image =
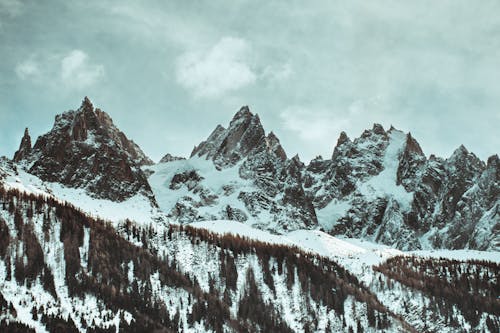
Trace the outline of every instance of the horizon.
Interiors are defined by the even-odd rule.
[[[500,95],[500,44],[498,40],[500,3],[487,0],[475,5],[472,11],[467,1],[421,2],[386,0],[381,4],[353,1],[348,3],[321,1],[305,8],[298,2],[237,2],[229,9],[222,0],[209,3],[164,2],[153,0],[139,3],[128,1],[118,3],[98,1],[74,4],[59,0],[47,4],[9,0],[0,2],[0,58],[0,155],[13,156],[26,126],[35,138],[51,129],[55,115],[77,107],[83,95],[90,96],[94,104],[110,114],[118,128],[141,147],[148,156],[157,161],[165,154],[188,156],[194,146],[206,138],[217,124],[226,124],[241,105],[249,105],[252,112],[258,113],[266,132],[273,131],[290,157],[298,153],[303,161],[309,161],[318,155],[329,157],[342,130],[353,139],[374,123],[412,133],[426,154],[448,158],[461,144],[485,162],[489,156],[499,153]]]
[[[95,109],[99,109],[110,116],[115,126],[126,135],[128,139],[136,143],[143,152],[156,163],[159,163],[160,159],[169,154],[177,157],[190,158],[191,153],[184,155],[175,155],[170,152],[166,152],[158,158],[154,158],[147,153],[140,144],[136,142],[133,138],[129,137],[115,122],[112,115],[101,107],[94,104],[91,97],[85,96],[83,97],[82,102],[86,99],[90,101]],[[390,131],[392,127],[395,131],[400,131],[406,134],[409,134],[420,144],[419,140],[412,135],[410,131],[406,132],[392,125],[392,124],[388,127],[378,123],[373,123],[372,125],[366,128],[360,133],[357,135],[351,135],[344,131],[350,140],[354,141],[355,139],[360,137],[364,131],[372,129],[377,124],[382,126],[386,132]],[[292,158],[293,156],[298,155],[300,160],[307,165],[313,160],[320,157],[327,160],[330,159],[337,142],[338,141],[334,141],[330,156],[325,156],[318,154],[311,158],[312,159],[305,160],[301,157],[300,152],[291,155],[284,148],[288,158]],[[445,159],[449,158],[452,154],[463,146],[468,152],[473,154],[485,163],[489,157],[499,154],[493,154],[482,160],[480,157],[464,145],[460,143],[455,149],[450,156],[442,156],[436,155],[437,157]],[[34,135],[29,127],[24,127],[22,130],[24,136],[25,130],[28,130],[33,146],[40,135],[43,135],[50,131],[50,129],[45,132],[38,135]],[[229,123],[240,109],[247,106],[249,110],[253,115],[259,116],[258,112],[253,112],[251,106],[243,105],[228,119],[227,124]],[[77,111],[79,107],[77,108],[69,109],[53,116],[55,117],[65,112]],[[261,123],[265,131],[266,135],[274,131],[271,129],[266,129],[265,124]],[[221,126],[224,128],[228,128],[224,123],[214,125],[212,131],[208,132],[211,133],[217,126]],[[436,154],[427,154],[424,149],[422,149],[426,158]],[[194,147],[198,146],[203,140],[192,145]],[[10,159],[10,156],[0,153],[0,156],[4,156]],[[11,155],[13,156],[19,147],[17,147]],[[22,136],[17,140],[21,143]],[[53,123],[50,127],[52,128]]]

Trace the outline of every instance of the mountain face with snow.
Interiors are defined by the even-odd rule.
[[[330,160],[315,159],[305,168],[306,190],[314,199],[318,212],[320,226],[332,234],[365,238],[403,249],[443,248],[499,249],[500,225],[499,204],[500,172],[497,155],[490,157],[486,165],[461,145],[447,160],[432,156],[427,159],[416,140],[409,134],[405,134],[393,128],[386,132],[380,125],[374,125],[373,129],[365,132],[358,138],[352,141],[342,134]]]
[[[277,232],[313,227],[318,224],[311,199],[306,194],[303,187],[301,170],[303,165],[297,157],[288,159],[278,139],[272,132],[266,135],[258,115],[251,113],[248,107],[243,107],[236,114],[226,129],[219,125],[206,140],[194,148],[190,159],[173,161],[160,164],[151,168],[154,172],[149,179],[161,208],[174,219],[183,222],[217,219],[225,219],[245,221],[257,227]]]
[[[102,220],[90,217],[70,204],[65,203],[50,195],[36,195],[30,192],[21,192],[7,184],[1,184],[0,192],[0,326],[4,331],[37,332],[267,332],[340,331],[355,327],[366,327],[367,332],[383,329],[389,332],[412,331],[412,327],[381,303],[373,293],[344,268],[334,262],[310,253],[296,251],[290,247],[227,235],[222,237],[205,229],[185,228],[170,224],[154,224],[142,229],[129,220],[114,227]],[[4,166],[4,173],[16,172]]]
[[[149,198],[154,204],[154,198],[146,177],[140,166],[154,164],[137,145],[116,128],[108,114],[93,106],[89,99],[85,98],[80,108],[75,111],[69,111],[57,116],[52,130],[38,138],[34,146],[30,147],[31,141],[27,130],[19,148],[14,157],[14,161],[24,163],[31,173],[46,181],[59,183],[69,187],[86,189],[90,193],[97,198],[109,199],[117,201],[122,201],[139,193]]]
[[[500,328],[500,301],[498,297],[498,278],[500,274],[500,161],[496,154],[484,162],[461,146],[448,158],[426,157],[415,138],[392,127],[387,131],[378,123],[354,140],[342,132],[329,160],[319,157],[305,165],[297,156],[289,158],[274,133],[266,133],[258,116],[243,106],[225,128],[219,125],[205,141],[196,146],[188,159],[167,154],[156,165],[114,125],[110,117],[85,98],[80,108],[57,116],[52,130],[38,138],[33,146],[27,129],[12,160],[0,157],[0,332],[387,332],[498,332]]]
[[[227,129],[219,125],[206,140],[195,147],[189,159],[164,162],[152,167],[149,180],[161,208],[172,218],[181,222],[218,219],[244,221],[255,227],[281,233],[291,229],[320,228],[334,235],[362,238],[403,249],[462,248],[499,250],[500,246],[499,190],[500,186],[498,155],[493,155],[486,165],[462,146],[449,158],[426,157],[415,138],[392,127],[388,130],[377,124],[352,141],[345,133],[341,134],[330,159],[315,158],[306,166],[297,156],[288,159],[276,136],[271,132],[266,136],[258,116],[251,113],[246,106],[235,114]]]

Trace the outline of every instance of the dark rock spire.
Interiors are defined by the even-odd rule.
[[[15,154],[13,158],[14,162],[18,162],[24,159],[30,154],[32,149],[31,142],[31,137],[30,137],[28,128],[26,128],[22,139],[18,150]]]

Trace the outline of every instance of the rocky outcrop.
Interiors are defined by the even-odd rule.
[[[39,137],[33,147],[27,129],[12,161],[44,180],[84,189],[94,197],[122,201],[137,194],[145,195],[173,219],[183,223],[202,220],[221,219],[235,220],[278,233],[304,228],[321,228],[334,235],[363,238],[404,249],[435,248],[464,248],[494,250],[500,249],[500,165],[498,155],[491,156],[486,164],[461,145],[448,159],[432,156],[426,157],[417,141],[411,134],[376,124],[352,140],[345,132],[341,132],[330,159],[318,157],[306,165],[297,156],[289,159],[274,132],[266,133],[257,114],[253,114],[245,105],[234,116],[227,127],[218,125],[207,139],[194,148],[190,158],[185,159],[167,154],[155,166],[137,145],[116,128],[108,114],[93,106],[86,97],[79,109],[58,115],[51,131]]]
[[[180,160],[184,160],[186,158],[182,157],[174,156],[169,153],[166,154],[166,155],[162,157],[162,159],[158,162],[161,163],[167,163]]]
[[[24,136],[20,150],[16,153],[17,161],[24,161],[30,173],[36,175],[45,181],[58,182],[68,187],[83,188],[94,197],[118,201],[122,201],[139,193],[145,195],[154,203],[154,197],[141,166],[153,163],[133,141],[129,140],[121,131],[117,129],[109,115],[98,108],[95,108],[86,96],[78,110],[66,112],[56,116],[53,128],[46,134],[39,137],[32,149],[28,152],[28,139]]]
[[[14,163],[15,162],[19,162],[29,156],[31,152],[32,148],[31,142],[31,138],[29,134],[28,128],[26,128],[22,139],[19,148],[16,152],[13,158]]]
[[[364,238],[404,249],[443,248],[500,249],[500,219],[497,212],[499,204],[498,168],[497,157],[491,157],[486,165],[464,147],[460,147],[446,160],[432,156],[426,158],[420,146],[410,133],[406,134],[391,127],[387,133],[381,126],[376,124],[352,142],[345,133],[341,134],[331,160],[313,159],[303,172],[306,193],[313,198],[321,227],[333,234]]]
[[[315,226],[317,222],[314,208],[311,200],[304,191],[301,171],[304,166],[297,157],[289,160],[276,135],[272,132],[266,134],[257,114],[253,114],[246,105],[236,113],[226,129],[219,124],[207,139],[194,148],[190,159],[186,161],[187,171],[176,171],[169,182],[176,187],[167,195],[169,201],[175,198],[176,204],[170,210],[171,216],[180,221],[228,218],[234,218],[240,221],[249,221],[255,226],[277,232]],[[223,174],[232,172],[233,178],[222,179],[213,186],[213,179],[221,178]],[[206,163],[213,164],[215,168],[206,167]],[[184,186],[178,182],[184,180]]]

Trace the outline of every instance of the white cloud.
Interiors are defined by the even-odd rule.
[[[23,80],[37,77],[40,75],[40,71],[38,63],[34,60],[33,59],[29,59],[20,63],[16,66],[15,71],[18,77]]]
[[[103,78],[105,73],[103,65],[91,62],[88,55],[82,50],[75,49],[69,52],[62,54],[55,53],[33,54],[25,60],[17,64],[14,70],[19,79],[29,81],[36,84],[50,85],[58,89],[63,88],[79,90],[93,85]]]
[[[88,59],[88,55],[84,52],[80,50],[73,50],[61,59],[61,73],[60,75],[63,82],[70,85],[75,88],[84,88],[92,85],[104,76],[104,67],[101,65],[91,64]]]
[[[193,91],[196,96],[213,98],[221,96],[228,92],[237,90],[255,82],[257,77],[248,63],[249,59],[250,48],[247,42],[241,38],[224,37],[216,44],[205,53],[195,52],[186,52],[178,58],[176,73],[177,81],[185,88]]]

